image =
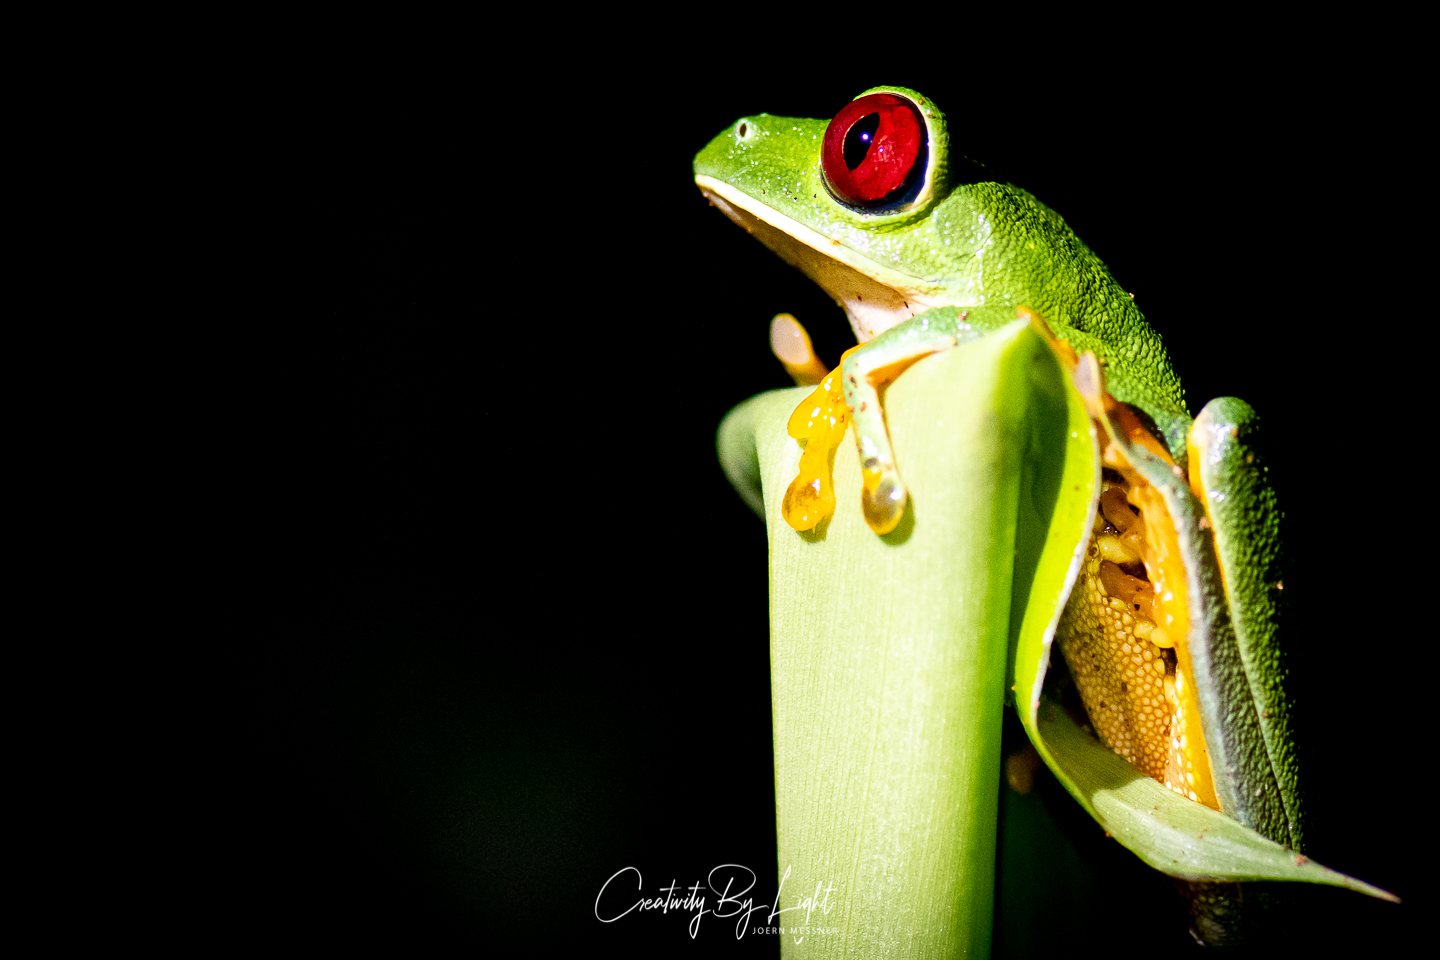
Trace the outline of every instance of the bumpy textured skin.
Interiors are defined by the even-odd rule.
[[[996,224],[989,236],[1001,264],[1004,303],[1031,307],[1059,337],[1069,340],[1077,353],[1093,352],[1105,364],[1109,390],[1116,399],[1138,406],[1156,421],[1174,454],[1183,449],[1183,434],[1190,424],[1181,386],[1159,337],[1102,262],[1079,240],[1061,217],[1023,190],[1007,185],[986,183],[958,187],[949,202],[939,205],[934,216],[943,231],[945,221],[959,221],[983,210],[987,222]],[[1032,251],[1044,253],[1038,258],[1026,255]]]
[[[1134,635],[1134,612],[1115,598],[1104,596],[1098,572],[1100,557],[1093,537],[1082,570],[1054,635],[1086,704],[1100,704],[1089,708],[1090,721],[1102,740],[1151,777],[1167,784],[1166,767],[1171,748],[1168,730],[1178,727],[1175,712],[1145,713],[1143,703],[1165,704],[1164,676],[1153,668],[1154,661],[1135,663],[1139,655],[1119,651],[1150,648]]]
[[[1208,403],[1192,427],[1189,451],[1205,495],[1205,507],[1215,532],[1214,541],[1242,660],[1286,813],[1289,846],[1303,851],[1302,815],[1295,751],[1290,729],[1291,706],[1283,688],[1288,675],[1279,634],[1283,590],[1280,528],[1281,513],[1263,453],[1257,413],[1246,403],[1235,398],[1219,398]]]
[[[1106,365],[1107,382],[1115,398],[1139,407],[1156,422],[1174,456],[1182,458],[1190,420],[1179,381],[1159,337],[1102,263],[1060,217],[1025,190],[1004,183],[948,183],[945,136],[932,136],[931,149],[937,177],[917,210],[888,215],[854,211],[831,198],[821,177],[820,148],[828,121],[760,115],[745,118],[716,138],[695,158],[694,173],[719,179],[889,271],[914,279],[913,287],[929,306],[1009,308],[1008,319],[1015,319],[1014,307],[1028,306],[1079,353],[1092,352]],[[937,108],[930,119],[932,132],[945,129]],[[734,132],[746,123],[748,139],[740,140]],[[921,96],[904,88],[884,87],[911,96]]]

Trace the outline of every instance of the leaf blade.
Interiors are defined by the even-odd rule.
[[[992,918],[1000,745],[1013,567],[1011,555],[1032,366],[1048,361],[1048,346],[1022,322],[917,363],[886,392],[886,415],[901,469],[912,492],[908,523],[884,538],[872,534],[860,513],[860,466],[849,442],[839,450],[834,463],[836,515],[812,533],[797,534],[780,519],[780,503],[800,455],[783,427],[804,389],[776,395],[755,411],[770,544],[771,649],[778,844],[781,874],[791,867],[787,889],[834,884],[833,911],[823,922],[842,928],[845,952],[876,957],[902,943],[937,956],[988,953]],[[835,950],[835,941],[785,937],[786,956]]]

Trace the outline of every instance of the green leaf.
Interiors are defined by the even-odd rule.
[[[764,394],[737,416],[753,417],[770,543],[771,652],[778,837],[783,909],[829,887],[828,915],[816,907],[808,921],[832,932],[784,937],[786,955],[986,955],[992,919],[1000,747],[1017,503],[1021,498],[1022,455],[1036,368],[1054,364],[1042,339],[1021,322],[988,338],[921,360],[885,396],[888,424],[912,498],[906,521],[891,535],[876,537],[861,518],[858,458],[847,441],[834,461],[837,514],[811,534],[798,534],[780,519],[780,501],[796,470],[800,449],[785,433],[786,419],[808,390]],[[804,910],[782,915],[785,921],[804,921]]]

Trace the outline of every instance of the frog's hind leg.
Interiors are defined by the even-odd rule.
[[[878,390],[916,361],[932,353],[945,350],[978,335],[966,321],[966,316],[949,307],[916,316],[857,348],[843,359],[841,373],[845,401],[850,408],[862,473],[862,508],[867,523],[878,535],[892,532],[903,517],[908,493],[896,466]]]

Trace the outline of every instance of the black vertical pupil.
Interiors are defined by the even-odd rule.
[[[851,127],[846,136],[843,149],[844,160],[849,170],[853,171],[863,162],[872,144],[873,136],[879,125],[880,117],[878,113],[872,113],[859,120]]]

